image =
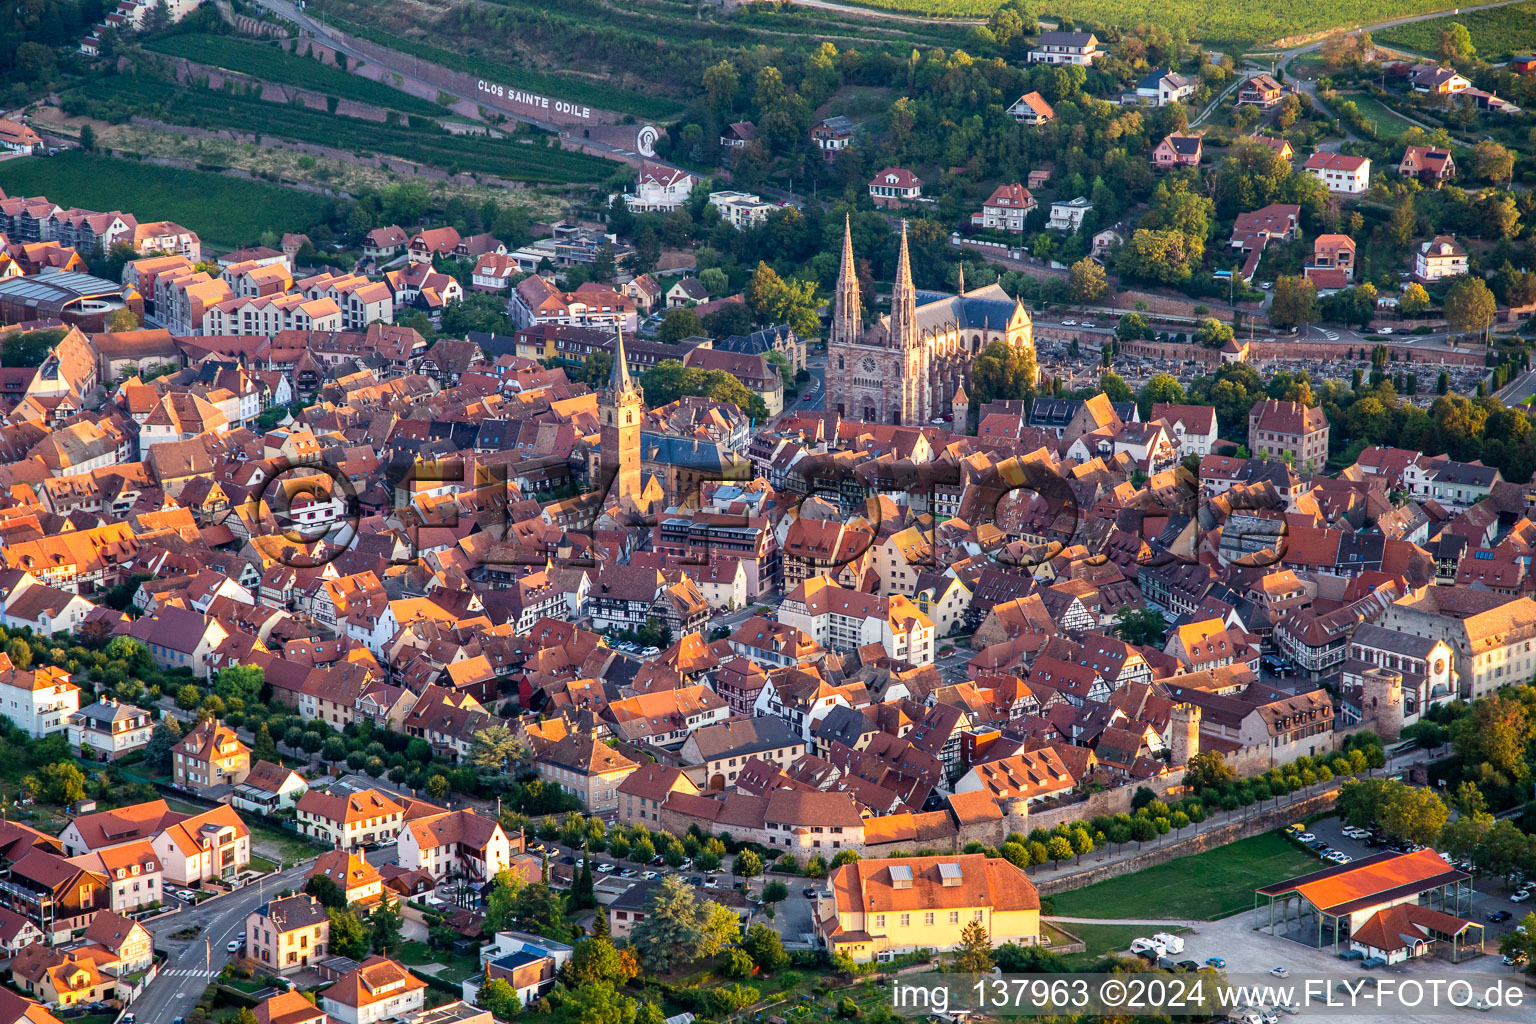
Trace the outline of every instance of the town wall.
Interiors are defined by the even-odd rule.
[[[1338,787],[1333,787],[1323,792],[1264,810],[1192,835],[1140,851],[1131,857],[1044,880],[1036,883],[1041,897],[1079,888],[1162,864],[1178,858],[1215,849],[1241,839],[1258,835],[1331,808],[1338,796]]]

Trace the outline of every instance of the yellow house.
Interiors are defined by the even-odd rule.
[[[1039,898],[1035,887],[1022,870],[1000,858],[957,854],[953,855],[855,861],[833,871],[828,889],[818,894],[814,909],[817,929],[832,954],[843,953],[858,963],[922,948],[948,952],[960,944],[962,931],[973,921],[980,921],[994,945],[1010,942],[1033,945],[1040,939]]]
[[[34,945],[22,950],[11,963],[12,979],[22,991],[51,1006],[67,1007],[102,1001],[115,997],[117,988],[116,972],[105,974],[106,967],[116,968],[119,964],[117,956],[101,948],[89,946],[68,950],[60,950]]]

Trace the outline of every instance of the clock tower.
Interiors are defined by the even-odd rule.
[[[598,394],[600,428],[599,465],[610,496],[623,501],[635,501],[640,497],[642,489],[640,450],[640,436],[644,401],[643,390],[630,379],[620,326],[615,346],[612,369],[607,387]]]

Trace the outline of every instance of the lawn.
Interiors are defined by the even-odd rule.
[[[1470,12],[1395,27],[1375,34],[1377,43],[1400,46],[1427,55],[1438,53],[1440,33],[1454,23],[1465,25],[1480,57],[1491,60],[1506,56],[1528,54],[1536,49],[1536,1]]]
[[[1379,138],[1383,140],[1395,139],[1412,126],[1399,115],[1374,97],[1364,93],[1340,93],[1340,101],[1349,100],[1354,102],[1361,115],[1368,121],[1374,124]]]
[[[282,862],[289,863],[312,858],[325,847],[309,840],[289,830],[263,821],[253,816],[247,816],[245,820],[251,832],[253,850],[259,848],[270,852],[275,850]]]
[[[252,855],[249,862],[249,868],[254,871],[265,873],[275,872],[278,868],[272,861],[260,856]]]
[[[1317,860],[1283,837],[1278,831],[1232,843],[1212,851],[1176,859],[1148,869],[1055,895],[1055,915],[1096,918],[1171,919],[1210,920],[1252,907],[1254,888],[1317,869]]]
[[[1374,24],[1410,15],[1434,12],[1457,6],[1454,0],[1302,0],[1286,4],[1263,5],[1243,0],[1068,0],[1057,0],[1042,7],[1042,16],[1048,20],[1056,16],[1081,19],[1096,25],[1130,27],[1144,23],[1188,31],[1190,38],[1219,46],[1256,44],[1323,32],[1333,28]],[[846,0],[860,5],[944,18],[985,18],[1002,5],[1000,0]]]
[[[213,173],[165,167],[74,152],[51,157],[29,157],[0,162],[0,186],[9,195],[43,196],[63,206],[105,211],[127,208],[141,223],[157,220],[173,220],[197,232],[206,246],[227,250],[255,242],[263,232],[302,232],[326,218],[332,201],[319,195]]]
[[[145,45],[148,49],[272,82],[294,86],[357,102],[428,116],[440,116],[445,112],[439,105],[307,57],[288,53],[275,45],[239,37],[196,34],[178,34],[155,39]]]
[[[439,979],[453,983],[459,983],[480,973],[481,969],[477,956],[459,956],[432,950],[425,942],[412,941],[401,944],[396,953],[396,958],[406,965],[419,968]]]

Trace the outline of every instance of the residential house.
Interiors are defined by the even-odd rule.
[[[1430,146],[1407,146],[1398,166],[1398,175],[1405,177],[1413,177],[1437,187],[1452,178],[1456,172],[1454,157],[1449,149]]]
[[[375,955],[368,958],[319,993],[319,1006],[338,1024],[375,1024],[384,1020],[413,1018],[423,1010],[427,984],[398,962]]]
[[[1338,234],[1321,234],[1314,241],[1312,259],[1305,269],[1305,276],[1318,282],[1319,287],[1340,282],[1347,283],[1352,281],[1356,263],[1356,244],[1349,236]]]
[[[1093,203],[1085,197],[1080,196],[1069,200],[1056,201],[1052,203],[1049,220],[1046,225],[1047,230],[1069,232],[1075,232],[1081,229],[1085,217],[1093,208]]]
[[[1090,65],[1104,53],[1098,49],[1099,42],[1092,32],[1045,31],[1041,33],[1035,45],[1028,53],[1028,61],[1041,63]]]
[[[115,914],[128,914],[147,906],[162,904],[165,900],[163,882],[164,875],[158,856],[149,840],[140,839],[108,847],[73,858],[73,863],[105,879],[110,893],[109,908]]]
[[[854,133],[854,125],[847,117],[839,115],[820,120],[811,130],[812,141],[823,153],[825,157],[831,158],[852,144]]]
[[[589,733],[574,732],[537,754],[535,766],[540,778],[577,797],[587,812],[595,814],[615,810],[618,805],[618,788],[640,765]]]
[[[282,765],[263,760],[252,763],[245,779],[236,785],[230,799],[232,806],[263,815],[293,808],[299,799],[308,789],[308,784],[299,773]]]
[[[195,885],[203,881],[231,877],[246,870],[251,860],[249,829],[229,805],[220,805],[211,809],[165,826],[151,840],[160,860],[166,881],[183,885]]]
[[[1249,414],[1248,447],[1254,456],[1284,459],[1294,466],[1312,472],[1324,465],[1328,457],[1329,425],[1322,408],[1305,406],[1300,403],[1266,399],[1253,407]]]
[[[320,855],[307,875],[307,879],[323,876],[336,884],[348,904],[358,904],[370,906],[379,902],[383,894],[383,878],[379,871],[361,854],[352,851],[332,850]]]
[[[1141,104],[1159,107],[1183,101],[1193,95],[1200,87],[1200,79],[1195,76],[1188,76],[1160,68],[1154,70],[1138,82],[1134,93],[1135,101]]]
[[[1024,231],[1025,219],[1029,213],[1037,208],[1038,204],[1033,195],[1022,184],[1000,185],[984,203],[981,211],[971,214],[971,227],[1020,234]]]
[[[1442,235],[1421,243],[1415,252],[1413,276],[1416,280],[1425,283],[1431,283],[1448,278],[1466,275],[1469,271],[1468,255],[1465,249],[1450,235]]]
[[[300,833],[322,840],[338,849],[349,850],[379,846],[395,842],[404,819],[404,808],[390,797],[375,789],[332,793],[309,788],[295,804]]]
[[[1034,126],[1039,126],[1049,123],[1055,116],[1053,107],[1035,90],[1022,95],[1008,107],[1006,112],[1017,121]]]
[[[1198,166],[1202,158],[1203,141],[1201,135],[1176,132],[1167,136],[1153,149],[1153,164],[1159,167]]]
[[[757,194],[733,191],[718,191],[710,193],[709,204],[719,211],[722,219],[739,230],[764,224],[772,212],[779,208],[777,204],[763,201]]]
[[[521,836],[514,845],[496,820],[479,815],[473,809],[466,808],[414,819],[403,826],[396,839],[397,863],[404,869],[424,871],[436,879],[463,878],[481,884],[490,882],[498,872],[510,868],[513,853],[522,851]]]
[[[695,184],[695,178],[685,170],[647,161],[642,163],[637,176],[635,193],[623,195],[623,200],[632,212],[671,212],[679,209],[688,199]]]
[[[830,952],[863,963],[921,949],[945,952],[961,946],[964,929],[979,921],[991,943],[1037,944],[1040,940],[1040,902],[1038,892],[1023,870],[1006,860],[978,854],[949,854],[936,856],[856,860],[834,870],[825,889],[818,892],[812,914],[816,930]]]
[[[719,140],[722,147],[740,149],[756,143],[758,138],[758,133],[755,125],[750,120],[729,124],[721,135]]]
[[[6,656],[0,663],[0,713],[15,727],[34,739],[68,731],[71,718],[79,709],[80,688],[71,682],[69,674],[49,665],[33,670],[21,670],[14,667]]]
[[[619,785],[618,820],[626,824],[642,824],[655,829],[660,820],[661,807],[674,792],[697,796],[699,788],[685,772],[678,767],[652,762],[640,766]]]
[[[206,719],[193,727],[173,747],[173,784],[178,788],[199,795],[203,795],[237,785],[250,773],[250,749],[238,737],[234,731],[215,719]]]
[[[1302,168],[1322,182],[1331,194],[1358,195],[1368,190],[1370,179],[1370,159],[1366,157],[1352,156],[1339,153],[1317,152],[1308,158]]]
[[[902,208],[921,199],[923,181],[911,172],[899,167],[889,167],[879,172],[869,183],[868,190],[871,199],[878,208]]]
[[[1237,90],[1237,105],[1252,105],[1267,109],[1279,103],[1283,95],[1283,87],[1269,73],[1262,73],[1247,79]]]
[[[1166,424],[1171,438],[1175,444],[1181,457],[1192,455],[1204,456],[1210,454],[1219,433],[1214,408],[1207,406],[1197,406],[1155,403],[1151,411],[1151,422],[1160,420]]]
[[[304,970],[328,956],[330,921],[325,907],[305,892],[293,895],[274,899],[260,905],[245,918],[246,956],[280,976]]]
[[[112,761],[123,755],[147,746],[154,726],[147,711],[109,697],[103,697],[94,703],[70,715],[68,721],[68,736],[71,748],[88,750],[101,760]]]
[[[1299,237],[1300,207],[1296,204],[1283,204],[1275,203],[1257,210],[1238,214],[1235,220],[1229,244],[1246,258],[1239,272],[1243,280],[1251,281],[1257,269],[1262,253],[1271,241],[1289,241]]]

